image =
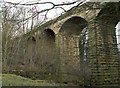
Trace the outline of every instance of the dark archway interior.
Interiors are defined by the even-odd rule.
[[[59,32],[63,34],[72,35],[79,35],[82,30],[88,25],[88,22],[84,19],[80,17],[74,16],[76,17],[73,17],[67,20],[62,26]]]
[[[43,38],[44,36],[47,40],[51,41],[55,41],[55,34],[53,30],[49,29],[45,29],[43,32]]]

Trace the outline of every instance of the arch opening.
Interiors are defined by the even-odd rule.
[[[79,35],[82,30],[87,26],[88,26],[88,22],[84,19],[80,17],[74,16],[76,17],[73,17],[64,22],[59,32],[66,35]]]
[[[82,60],[80,61],[84,62],[82,61],[86,62],[88,57],[87,56],[87,51],[88,37],[88,32],[87,27],[83,29],[80,34],[80,43],[79,41],[80,47],[79,45],[80,49],[80,57]]]
[[[75,40],[79,39],[78,40],[79,43],[77,44],[80,44],[75,46],[79,46],[79,50],[81,62],[81,65],[84,61],[85,63],[87,59],[87,45],[88,41],[87,43],[88,39],[88,29],[87,31],[88,22],[83,18],[76,16],[74,17],[73,17],[69,19],[65,22],[61,28],[60,32],[65,35],[69,36],[70,35],[75,35],[79,37],[80,38],[75,38],[77,39]]]
[[[59,39],[60,37],[59,41],[61,45],[60,46],[60,55],[61,65],[61,69],[62,81],[66,81],[64,82],[71,81],[75,81],[79,80],[80,76],[82,79],[84,74],[83,70],[85,68],[88,68],[86,67],[88,66],[84,65],[85,66],[84,68],[83,66],[82,61],[88,59],[86,58],[87,54],[86,56],[87,50],[86,52],[87,36],[87,32],[86,32],[87,30],[88,22],[83,18],[76,16],[73,17],[64,22],[60,30],[59,31]],[[82,70],[82,66],[83,68]],[[64,73],[66,74],[63,74]],[[73,75],[70,75],[71,74]]]
[[[115,29],[116,27],[116,36],[117,44],[118,52],[120,52],[120,21],[119,21],[116,26]]]
[[[37,60],[39,67],[39,69],[38,67],[40,73],[42,73],[40,74],[46,77],[44,79],[50,78],[48,79],[54,79],[53,76],[53,75],[57,74],[57,64],[56,66],[57,59],[55,58],[59,58],[57,56],[57,52],[55,44],[55,34],[53,30],[48,28],[48,29],[43,30],[41,33],[39,40],[39,46],[38,44],[39,48],[37,48],[38,52],[37,52],[39,56],[38,58],[40,59]]]
[[[45,29],[42,33],[43,38],[44,37],[49,41],[55,41],[55,35],[54,31],[48,28],[49,29]]]

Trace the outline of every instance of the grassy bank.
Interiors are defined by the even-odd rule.
[[[28,78],[26,78],[12,74],[2,74],[2,85],[5,86],[60,86],[61,84],[57,84],[52,81],[44,80],[32,80]],[[62,84],[62,85],[63,85],[64,84]]]

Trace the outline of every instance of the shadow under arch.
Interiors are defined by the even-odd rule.
[[[53,30],[49,28],[47,29],[45,29],[42,33],[42,37],[46,38],[48,41],[53,41],[51,42],[55,41],[55,34]]]
[[[70,82],[74,83],[75,81],[77,84],[81,84],[79,83],[83,78],[84,72],[82,72],[81,65],[82,62],[81,61],[82,58],[80,56],[81,50],[80,52],[81,48],[80,45],[80,41],[82,41],[80,37],[81,37],[83,36],[79,34],[83,33],[87,29],[88,23],[85,19],[78,16],[75,16],[68,19],[68,20],[64,22],[58,34],[59,34],[59,44],[61,44],[59,48],[60,48],[60,62],[61,60],[60,68],[61,78],[62,82],[68,83]]]
[[[55,79],[53,80],[57,79],[55,78],[57,74],[58,67],[57,64],[58,66],[57,59],[58,61],[58,56],[55,44],[55,34],[53,30],[49,28],[48,28],[44,30],[43,30],[40,35],[39,40],[39,45],[38,43],[39,48],[38,46],[37,51],[38,59],[36,60],[38,67],[38,71],[41,75],[40,78],[43,79],[48,79],[52,80]]]
[[[75,16],[68,19],[68,20],[64,22],[60,30],[58,31],[61,33],[67,35],[79,35],[82,30],[89,25],[88,24],[88,23],[85,19],[78,16]]]
[[[117,25],[120,23],[120,1],[118,2],[109,2],[105,4],[104,9],[103,7],[96,18],[97,22],[99,25],[98,25],[101,30],[101,34],[103,39],[104,46],[102,47],[107,48],[105,49],[109,51],[113,50],[109,48],[109,46],[113,46],[114,47],[113,51],[116,51],[117,47],[117,41],[118,43],[117,39],[118,41],[117,36],[117,35],[116,31],[117,33],[116,26]],[[108,55],[110,55],[109,53]]]

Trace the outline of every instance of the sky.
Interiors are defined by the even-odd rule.
[[[74,0],[4,0],[4,1],[16,3],[25,3],[32,2],[30,3],[38,1],[43,2],[52,2],[56,4],[59,4],[65,2],[71,2]],[[48,16],[47,14],[48,18],[53,18],[62,13],[64,11],[61,9],[57,9],[55,10],[56,9],[49,11]],[[44,5],[39,5],[40,10],[41,9],[45,9],[51,7],[51,4],[42,4]],[[74,4],[75,5],[68,6],[64,6],[65,10],[68,10],[74,6],[76,5]]]
[[[116,26],[116,33],[118,36],[117,37],[117,41],[119,50],[120,52],[120,21]]]
[[[24,2],[22,3],[28,2],[35,1],[48,2],[53,2],[57,3],[67,1],[74,1],[72,0],[5,0],[3,1],[15,2],[13,3]]]
[[[33,1],[43,1],[46,2],[44,1],[49,2],[47,1],[52,2],[50,1],[57,3],[68,1],[69,2],[74,1],[72,0],[5,0],[3,1],[8,1],[16,3],[21,2],[25,3],[23,2]],[[104,2],[102,1],[107,2],[116,2],[120,1],[120,0],[88,0],[86,1],[95,2]]]

